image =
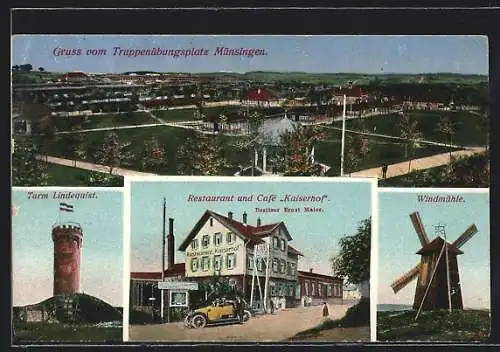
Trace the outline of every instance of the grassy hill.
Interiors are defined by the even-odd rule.
[[[463,342],[484,342],[488,339],[490,327],[490,312],[487,310],[457,310],[450,313],[446,310],[434,311],[423,311],[415,322],[416,311],[412,310],[396,312],[377,312],[377,341],[441,341],[446,342],[450,341]]]

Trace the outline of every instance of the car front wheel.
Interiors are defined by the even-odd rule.
[[[191,319],[191,326],[195,328],[202,328],[206,326],[207,322],[207,320],[205,316],[201,314],[195,314]]]
[[[251,313],[247,310],[245,310],[243,316],[243,321],[246,322],[251,318]]]

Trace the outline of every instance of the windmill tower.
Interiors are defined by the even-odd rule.
[[[416,253],[422,256],[419,264],[394,281],[391,286],[396,294],[399,291],[407,285],[413,280],[418,277],[413,307],[417,312],[417,319],[421,310],[456,309],[463,309],[462,297],[461,292],[457,256],[464,253],[459,249],[478,231],[474,223],[470,226],[452,243],[446,242],[446,230],[444,225],[438,225],[435,227],[436,231],[436,237],[430,242],[428,238],[418,212],[410,213],[410,218],[420,241],[422,248]]]

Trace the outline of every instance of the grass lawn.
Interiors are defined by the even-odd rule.
[[[377,312],[377,340],[382,341],[470,341],[486,342],[489,334],[491,318],[489,310],[455,310],[450,313],[446,310],[434,311],[424,311],[416,322],[414,319],[417,312],[413,310],[394,312]]]
[[[481,117],[468,112],[450,112],[451,119],[455,124],[455,134],[453,138],[453,143],[466,146],[486,146],[488,129],[485,124],[481,122]],[[421,111],[410,113],[411,117],[418,121],[417,129],[423,134],[423,139],[439,142],[448,142],[439,131],[438,124],[441,117],[445,116],[449,112],[430,112]],[[398,125],[402,115],[396,114],[385,115],[369,117],[362,120],[365,128],[371,133],[376,126],[376,133],[394,136],[400,136],[400,131]],[[359,121],[353,120],[346,120],[346,128],[358,129],[356,127]],[[337,127],[341,127],[342,121],[338,121],[333,124]]]
[[[369,137],[369,152],[351,172],[377,167],[379,167],[384,163],[390,164],[405,161],[404,146],[401,142],[385,138],[375,137]],[[327,164],[333,168],[328,171],[329,176],[340,175],[341,143],[341,131],[333,130],[328,130],[328,139],[318,142],[315,151],[315,157],[316,161]],[[424,157],[449,151],[444,147],[424,144],[414,150],[413,159]]]
[[[82,129],[88,129],[110,127],[118,126],[135,125],[158,123],[158,121],[154,119],[148,114],[144,112],[133,112],[125,114],[117,114],[109,113],[111,114],[94,115],[90,116],[87,121],[82,124]],[[71,130],[71,125],[69,122],[70,117],[54,117],[53,120],[57,131],[67,131]]]
[[[122,342],[122,327],[100,327],[92,325],[69,324],[37,322],[14,322],[14,335],[13,344],[26,344],[46,342],[118,342]]]
[[[88,186],[87,180],[91,172],[87,170],[49,163],[48,166],[48,173],[49,177],[48,182],[48,186]],[[123,177],[118,176],[121,180],[121,185],[123,185]]]

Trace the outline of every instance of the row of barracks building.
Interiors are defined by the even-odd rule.
[[[207,209],[177,249],[185,253],[185,263],[174,263],[174,246],[173,219],[169,220],[169,233],[167,237],[167,268],[164,273],[165,281],[192,282],[208,281],[216,274],[228,279],[231,284],[236,286],[249,303],[252,289],[252,277],[254,281],[254,289],[253,298],[257,309],[262,308],[257,280],[259,280],[262,296],[264,295],[266,269],[264,261],[260,260],[254,266],[254,249],[257,244],[268,243],[270,248],[269,263],[268,297],[277,309],[302,305],[315,305],[327,301],[332,304],[342,303],[343,291],[343,278],[316,273],[311,269],[307,271],[298,271],[298,263],[303,254],[291,245],[292,237],[284,222],[262,224],[260,218],[255,225],[247,224],[247,213],[243,214],[242,221],[235,220],[231,211],[226,216]],[[162,272],[131,272],[130,281],[130,304],[132,310],[150,311],[154,304],[159,304],[161,293],[157,286],[162,279]]]

